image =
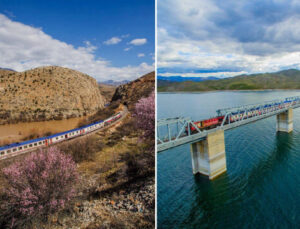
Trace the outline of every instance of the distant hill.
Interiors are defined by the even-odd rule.
[[[208,80],[200,82],[184,81],[186,82],[176,82],[164,81],[158,80],[158,92],[193,91],[200,91],[223,90],[253,90],[276,89],[300,89],[300,71],[295,69],[290,69],[272,73],[268,73],[245,75],[241,75],[229,78],[216,80]]]
[[[61,119],[81,116],[87,114],[92,114],[104,107],[105,101],[101,94],[97,83],[95,79],[85,74],[71,69],[54,66],[48,66],[46,67],[41,67],[22,72],[17,72],[11,71],[3,73],[0,72],[0,124],[22,121],[39,121],[57,119]]]
[[[0,66],[0,70],[3,70],[17,72],[15,70],[8,68],[1,68]]]
[[[0,68],[0,75],[7,75],[11,73],[16,72],[14,70],[7,68]]]
[[[200,82],[208,80],[217,80],[221,78],[213,77],[189,77],[175,76],[171,76],[167,77],[163,76],[157,76],[157,80],[161,80],[173,82],[183,82],[187,81]]]
[[[100,84],[109,85],[113,86],[117,86],[125,84],[131,82],[129,80],[117,81],[112,80],[108,80],[106,81],[100,82]]]
[[[134,105],[140,98],[148,96],[154,89],[155,87],[155,73],[151,72],[135,80],[123,85],[118,86],[115,93],[112,98],[112,102],[114,101],[118,101],[118,100],[123,103],[126,103],[129,107],[129,109],[133,108]]]

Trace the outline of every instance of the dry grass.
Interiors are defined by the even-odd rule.
[[[97,140],[92,134],[91,136],[86,136],[79,139],[77,141],[65,142],[59,145],[59,147],[61,151],[67,154],[71,154],[75,162],[78,163],[85,161],[90,161],[94,159],[95,155],[96,152],[100,151],[104,147],[103,146],[102,142]]]

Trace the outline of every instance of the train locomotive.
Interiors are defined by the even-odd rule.
[[[122,112],[118,112],[118,113],[111,117],[103,121],[100,121],[84,126],[49,136],[26,141],[19,143],[15,143],[0,147],[0,160],[9,157],[17,155],[27,151],[34,150],[41,147],[45,147],[53,144],[71,139],[80,136],[85,135],[89,133],[102,128],[111,124],[122,117]]]

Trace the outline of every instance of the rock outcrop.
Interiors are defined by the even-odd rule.
[[[118,86],[112,98],[112,102],[115,101],[119,100],[123,103],[127,104],[130,109],[140,98],[145,97],[147,97],[155,88],[155,72],[151,72],[129,83],[122,85]]]
[[[66,68],[54,66],[41,67],[22,72],[16,72],[10,71],[0,72],[0,124],[11,123],[21,121],[39,121],[68,118],[91,114],[104,107],[105,100],[101,94],[96,80],[89,76],[80,72]]]

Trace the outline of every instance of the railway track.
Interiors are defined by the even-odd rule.
[[[129,112],[126,106],[124,106],[123,111],[119,113],[121,114],[120,118],[117,119],[110,122],[106,120],[110,120],[111,119],[117,115],[115,115],[103,121],[98,122],[85,126],[64,132],[59,133],[48,137],[38,138],[40,139],[35,139],[25,142],[11,144],[8,146],[0,147],[0,151],[1,153],[13,149],[17,149],[25,144],[25,146],[33,144],[37,144],[41,142],[45,142],[44,143],[33,148],[24,149],[22,150],[18,150],[15,152],[7,153],[4,155],[0,155],[0,160],[3,160],[18,156],[29,152],[34,152],[40,149],[46,148],[50,146],[58,145],[65,142],[71,142],[94,134],[100,131],[102,131],[112,127],[119,123],[126,118]],[[56,142],[52,142],[52,139],[57,138],[56,136],[66,136],[70,133],[74,132],[72,133],[81,132],[77,135],[73,136],[64,138],[64,139]],[[90,128],[91,128],[88,132],[83,130]],[[96,127],[96,126],[101,126],[97,128]],[[51,139],[51,141],[49,140],[47,139]],[[107,125],[105,124],[108,123]]]

